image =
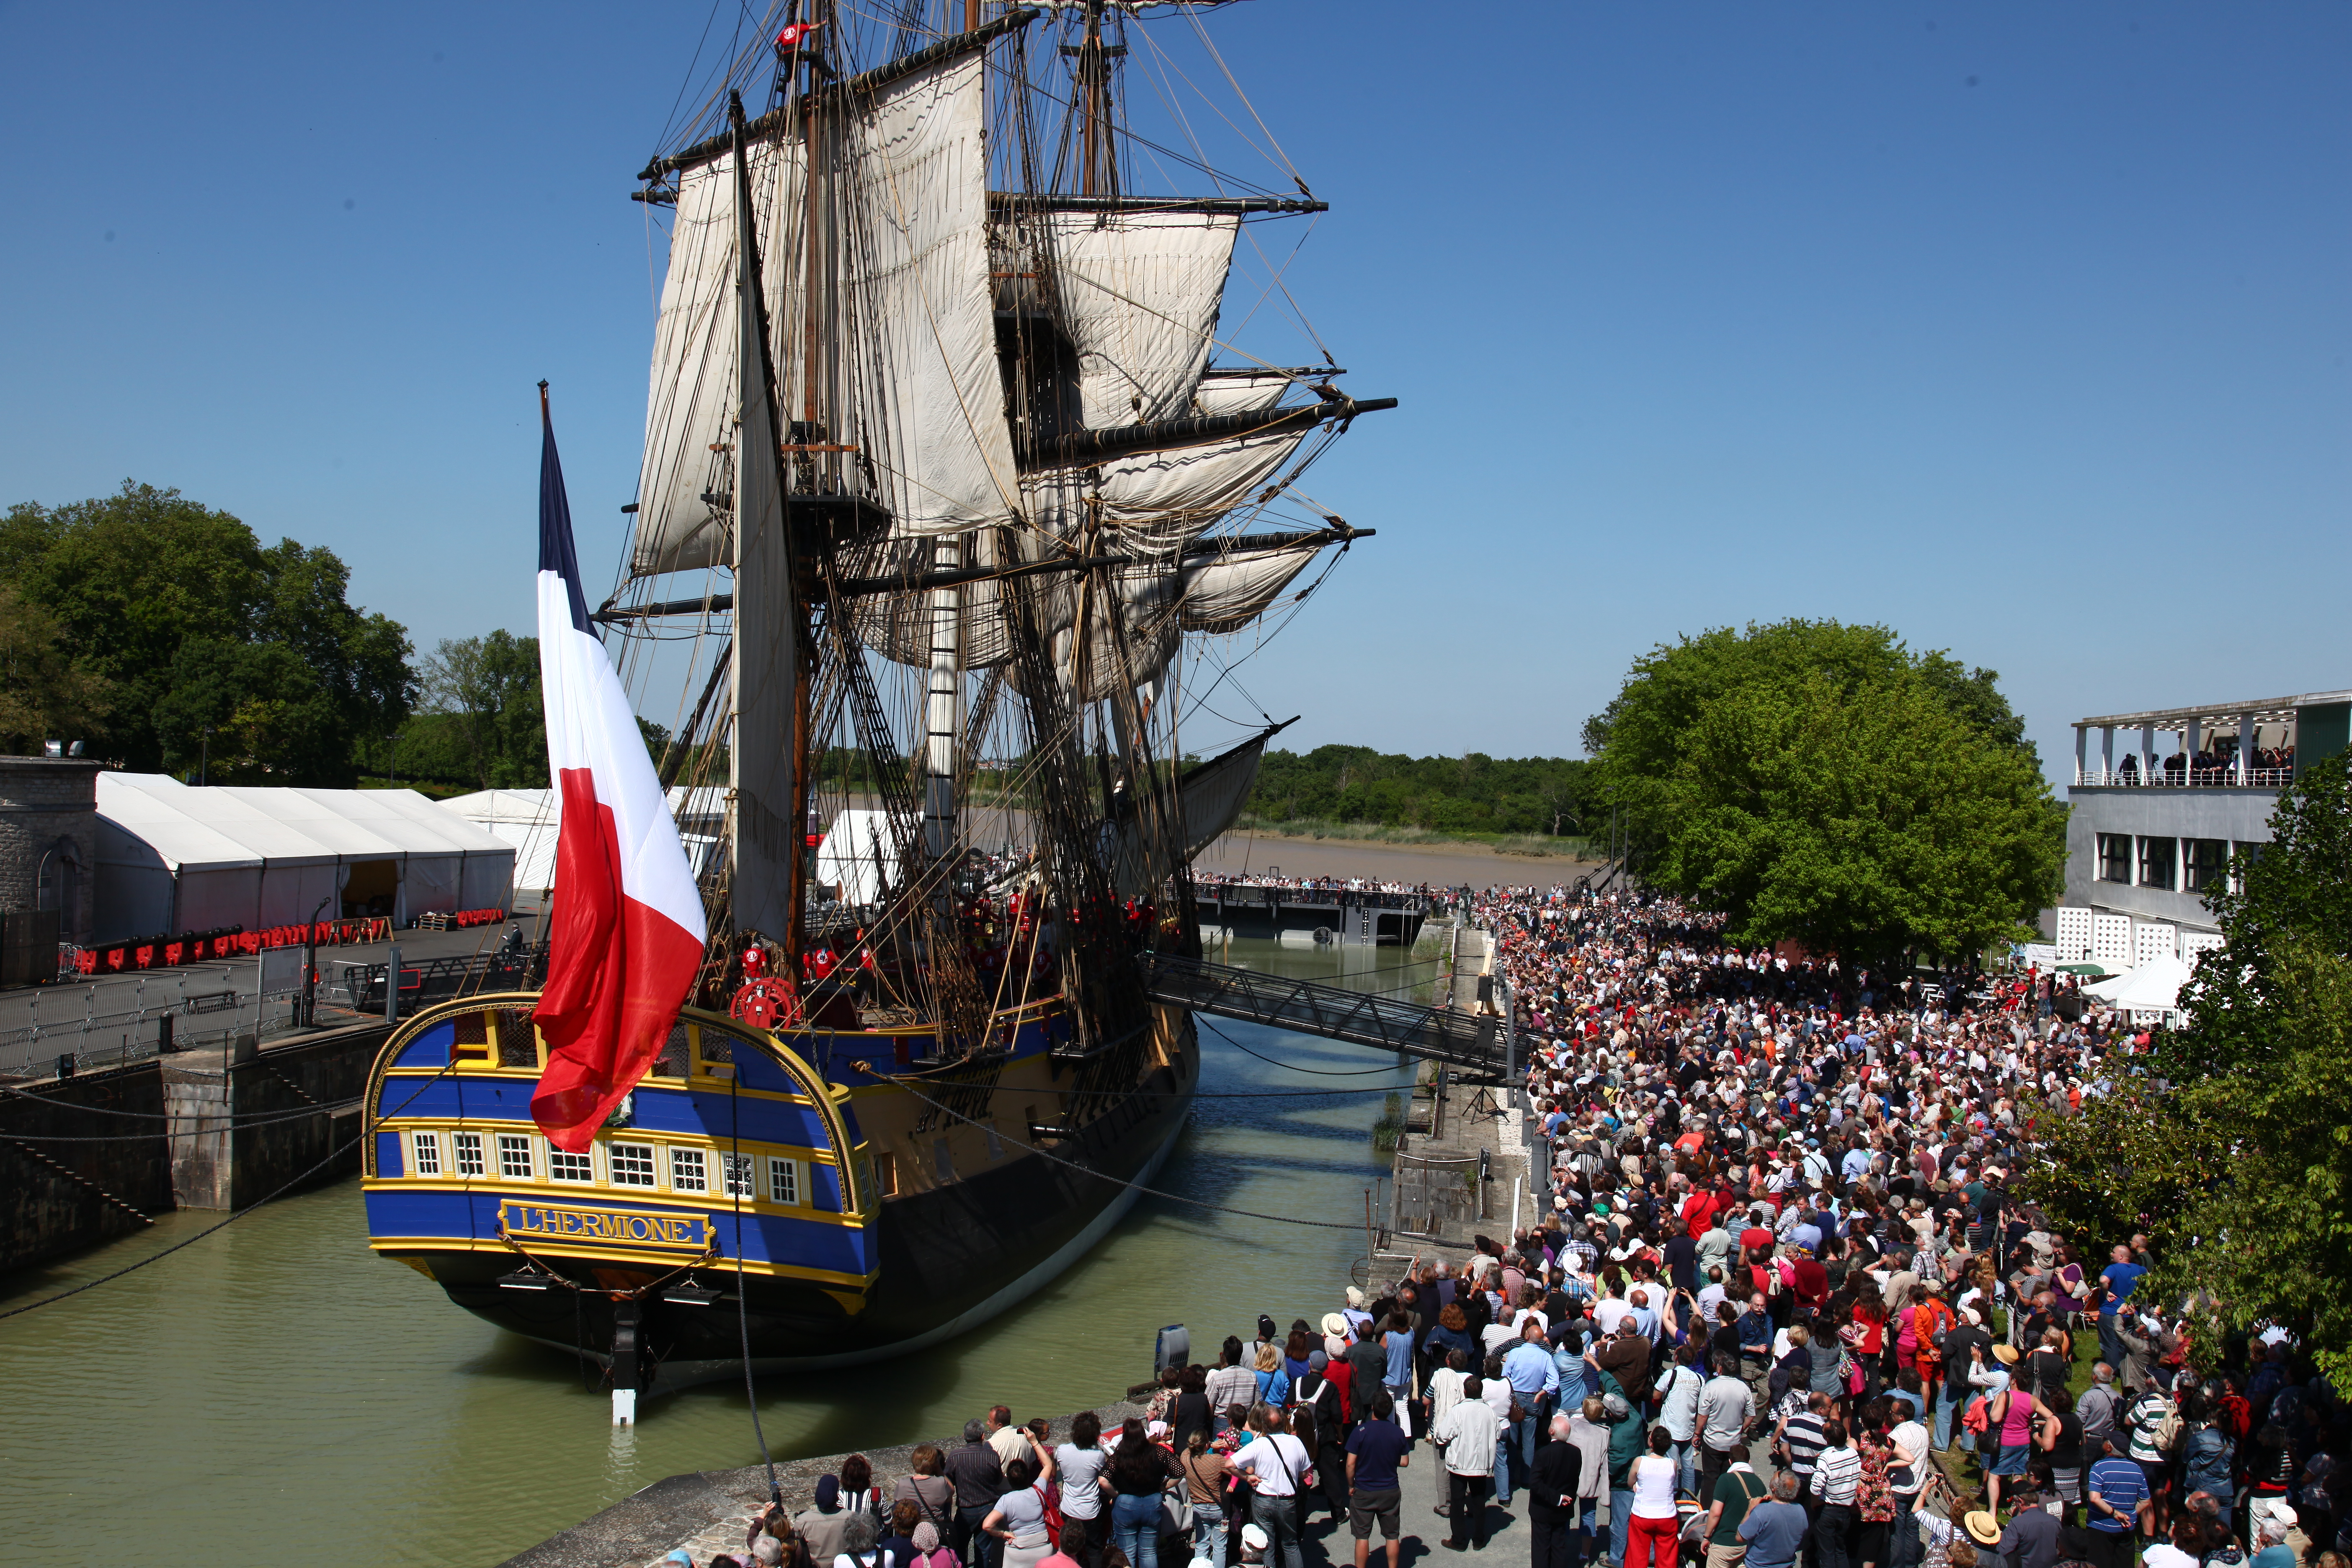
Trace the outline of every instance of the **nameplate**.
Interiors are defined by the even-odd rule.
[[[501,1204],[501,1226],[507,1234],[520,1239],[569,1239],[619,1245],[673,1248],[698,1253],[710,1249],[709,1220],[705,1216],[583,1209],[509,1200]]]

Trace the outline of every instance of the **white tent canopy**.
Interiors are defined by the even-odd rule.
[[[373,911],[403,924],[425,912],[506,907],[515,852],[512,846],[407,790],[351,791],[282,787],[187,786],[165,775],[103,773],[98,776],[97,941],[142,935],[241,926],[251,931]]]
[[[560,795],[551,789],[492,789],[427,804],[430,810],[460,817],[514,847],[512,876],[513,898],[542,899],[553,886],[562,813]],[[722,788],[673,786],[667,793],[667,802],[680,826],[682,840],[698,876],[707,869],[724,828],[725,794]]]
[[[2083,987],[2084,994],[2095,996],[2119,1010],[2137,1012],[2175,1011],[2178,1006],[2178,994],[2191,974],[2190,967],[2172,956],[2159,956],[2119,975],[2108,977]]]

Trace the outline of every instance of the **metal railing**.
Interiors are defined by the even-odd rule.
[[[2074,783],[2078,787],[2209,787],[2284,788],[2292,784],[2295,775],[2293,768],[2259,768],[2242,771],[2236,767],[2168,770],[2159,765],[2149,770],[2076,769]]]
[[[1389,1050],[1498,1075],[1508,1068],[1507,1049],[1498,1019],[1167,954],[1146,953],[1139,956],[1150,994],[1158,1000],[1219,1016]]]

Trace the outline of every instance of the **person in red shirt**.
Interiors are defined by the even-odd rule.
[[[1692,1193],[1681,1207],[1680,1215],[1688,1236],[1695,1240],[1703,1237],[1709,1227],[1722,1200],[1715,1191],[1703,1187]],[[1685,1134],[1686,1138],[1696,1139],[1696,1134]]]

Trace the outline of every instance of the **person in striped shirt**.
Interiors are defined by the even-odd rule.
[[[1825,1426],[1831,1401],[1827,1394],[1811,1394],[1803,1408],[1783,1417],[1774,1434],[1774,1457],[1777,1462],[1798,1479],[1801,1490],[1801,1498],[1810,1511],[1815,1500],[1813,1484],[1817,1460],[1826,1445]]]
[[[1848,1568],[1847,1542],[1856,1516],[1855,1505],[1864,1466],[1859,1452],[1850,1445],[1845,1423],[1832,1417],[1822,1425],[1823,1444],[1815,1459],[1811,1486],[1817,1507],[1812,1524],[1812,1561],[1816,1568]]]

